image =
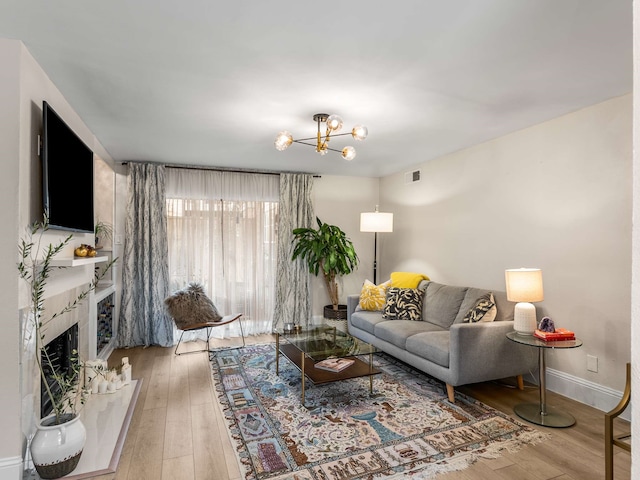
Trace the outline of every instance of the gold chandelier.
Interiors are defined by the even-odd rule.
[[[366,139],[368,132],[368,128],[362,125],[357,125],[352,129],[350,133],[336,133],[343,128],[343,122],[342,118],[335,114],[331,115],[324,113],[318,113],[313,116],[313,120],[317,123],[317,137],[313,137],[298,139],[294,139],[291,133],[287,131],[281,131],[275,139],[274,144],[277,150],[281,151],[285,150],[293,143],[298,143],[315,147],[317,153],[324,155],[329,151],[339,152],[345,160],[350,161],[354,159],[356,155],[355,147],[347,146],[341,150],[329,148],[328,144],[331,138],[339,136],[351,135],[355,139],[359,141]],[[322,134],[322,123],[326,124],[324,136]],[[315,140],[317,143],[307,143],[311,140]]]

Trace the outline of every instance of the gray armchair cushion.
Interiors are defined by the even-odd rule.
[[[382,317],[382,312],[366,311],[362,310],[352,313],[350,321],[352,325],[371,334],[374,334],[375,327],[378,323],[386,321]]]
[[[443,367],[449,367],[449,359],[450,337],[449,331],[421,333],[412,336],[407,339],[406,346],[407,351]]]
[[[438,326],[427,322],[407,320],[390,320],[378,323],[375,327],[375,336],[381,339],[393,344],[399,348],[404,349],[409,338],[414,335],[424,332],[437,332],[445,330]]]
[[[467,290],[465,296],[455,320],[454,323],[462,323],[466,314],[475,304],[479,298],[489,292],[493,292],[494,300],[497,308],[495,320],[493,321],[513,321],[513,316],[515,303],[507,300],[505,292],[470,287]]]
[[[423,319],[428,322],[435,324],[447,329],[453,324],[460,310],[460,306],[465,298],[468,288],[444,285],[430,281],[427,288],[423,312]],[[465,314],[473,305],[472,303],[465,311]],[[477,300],[478,296],[476,296],[473,301]]]

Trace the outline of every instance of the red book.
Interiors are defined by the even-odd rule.
[[[535,337],[545,341],[575,340],[575,334],[571,331],[563,328],[559,328],[552,332],[546,332],[539,330],[535,330],[534,335]]]

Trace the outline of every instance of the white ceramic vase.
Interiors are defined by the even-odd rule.
[[[86,439],[86,430],[79,417],[71,414],[65,414],[62,418],[62,423],[55,424],[56,419],[55,415],[43,419],[37,427],[30,449],[33,462],[40,477],[44,479],[53,479],[62,477],[70,473],[76,468],[84,447]]]

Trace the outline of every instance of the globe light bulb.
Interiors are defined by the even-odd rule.
[[[358,125],[354,126],[351,133],[352,133],[353,138],[359,141],[361,141],[367,138],[368,134],[368,130],[366,126],[361,125]]]
[[[327,118],[326,123],[328,129],[334,132],[338,132],[342,127],[343,126],[343,122],[342,118],[337,115],[333,114],[335,115],[331,115]]]
[[[348,146],[343,148],[342,152],[342,156],[345,160],[349,161],[353,160],[356,156],[356,152],[355,148],[351,146]]]
[[[286,150],[293,142],[293,138],[291,133],[287,131],[281,131],[276,138],[274,142],[275,148],[280,151]]]

